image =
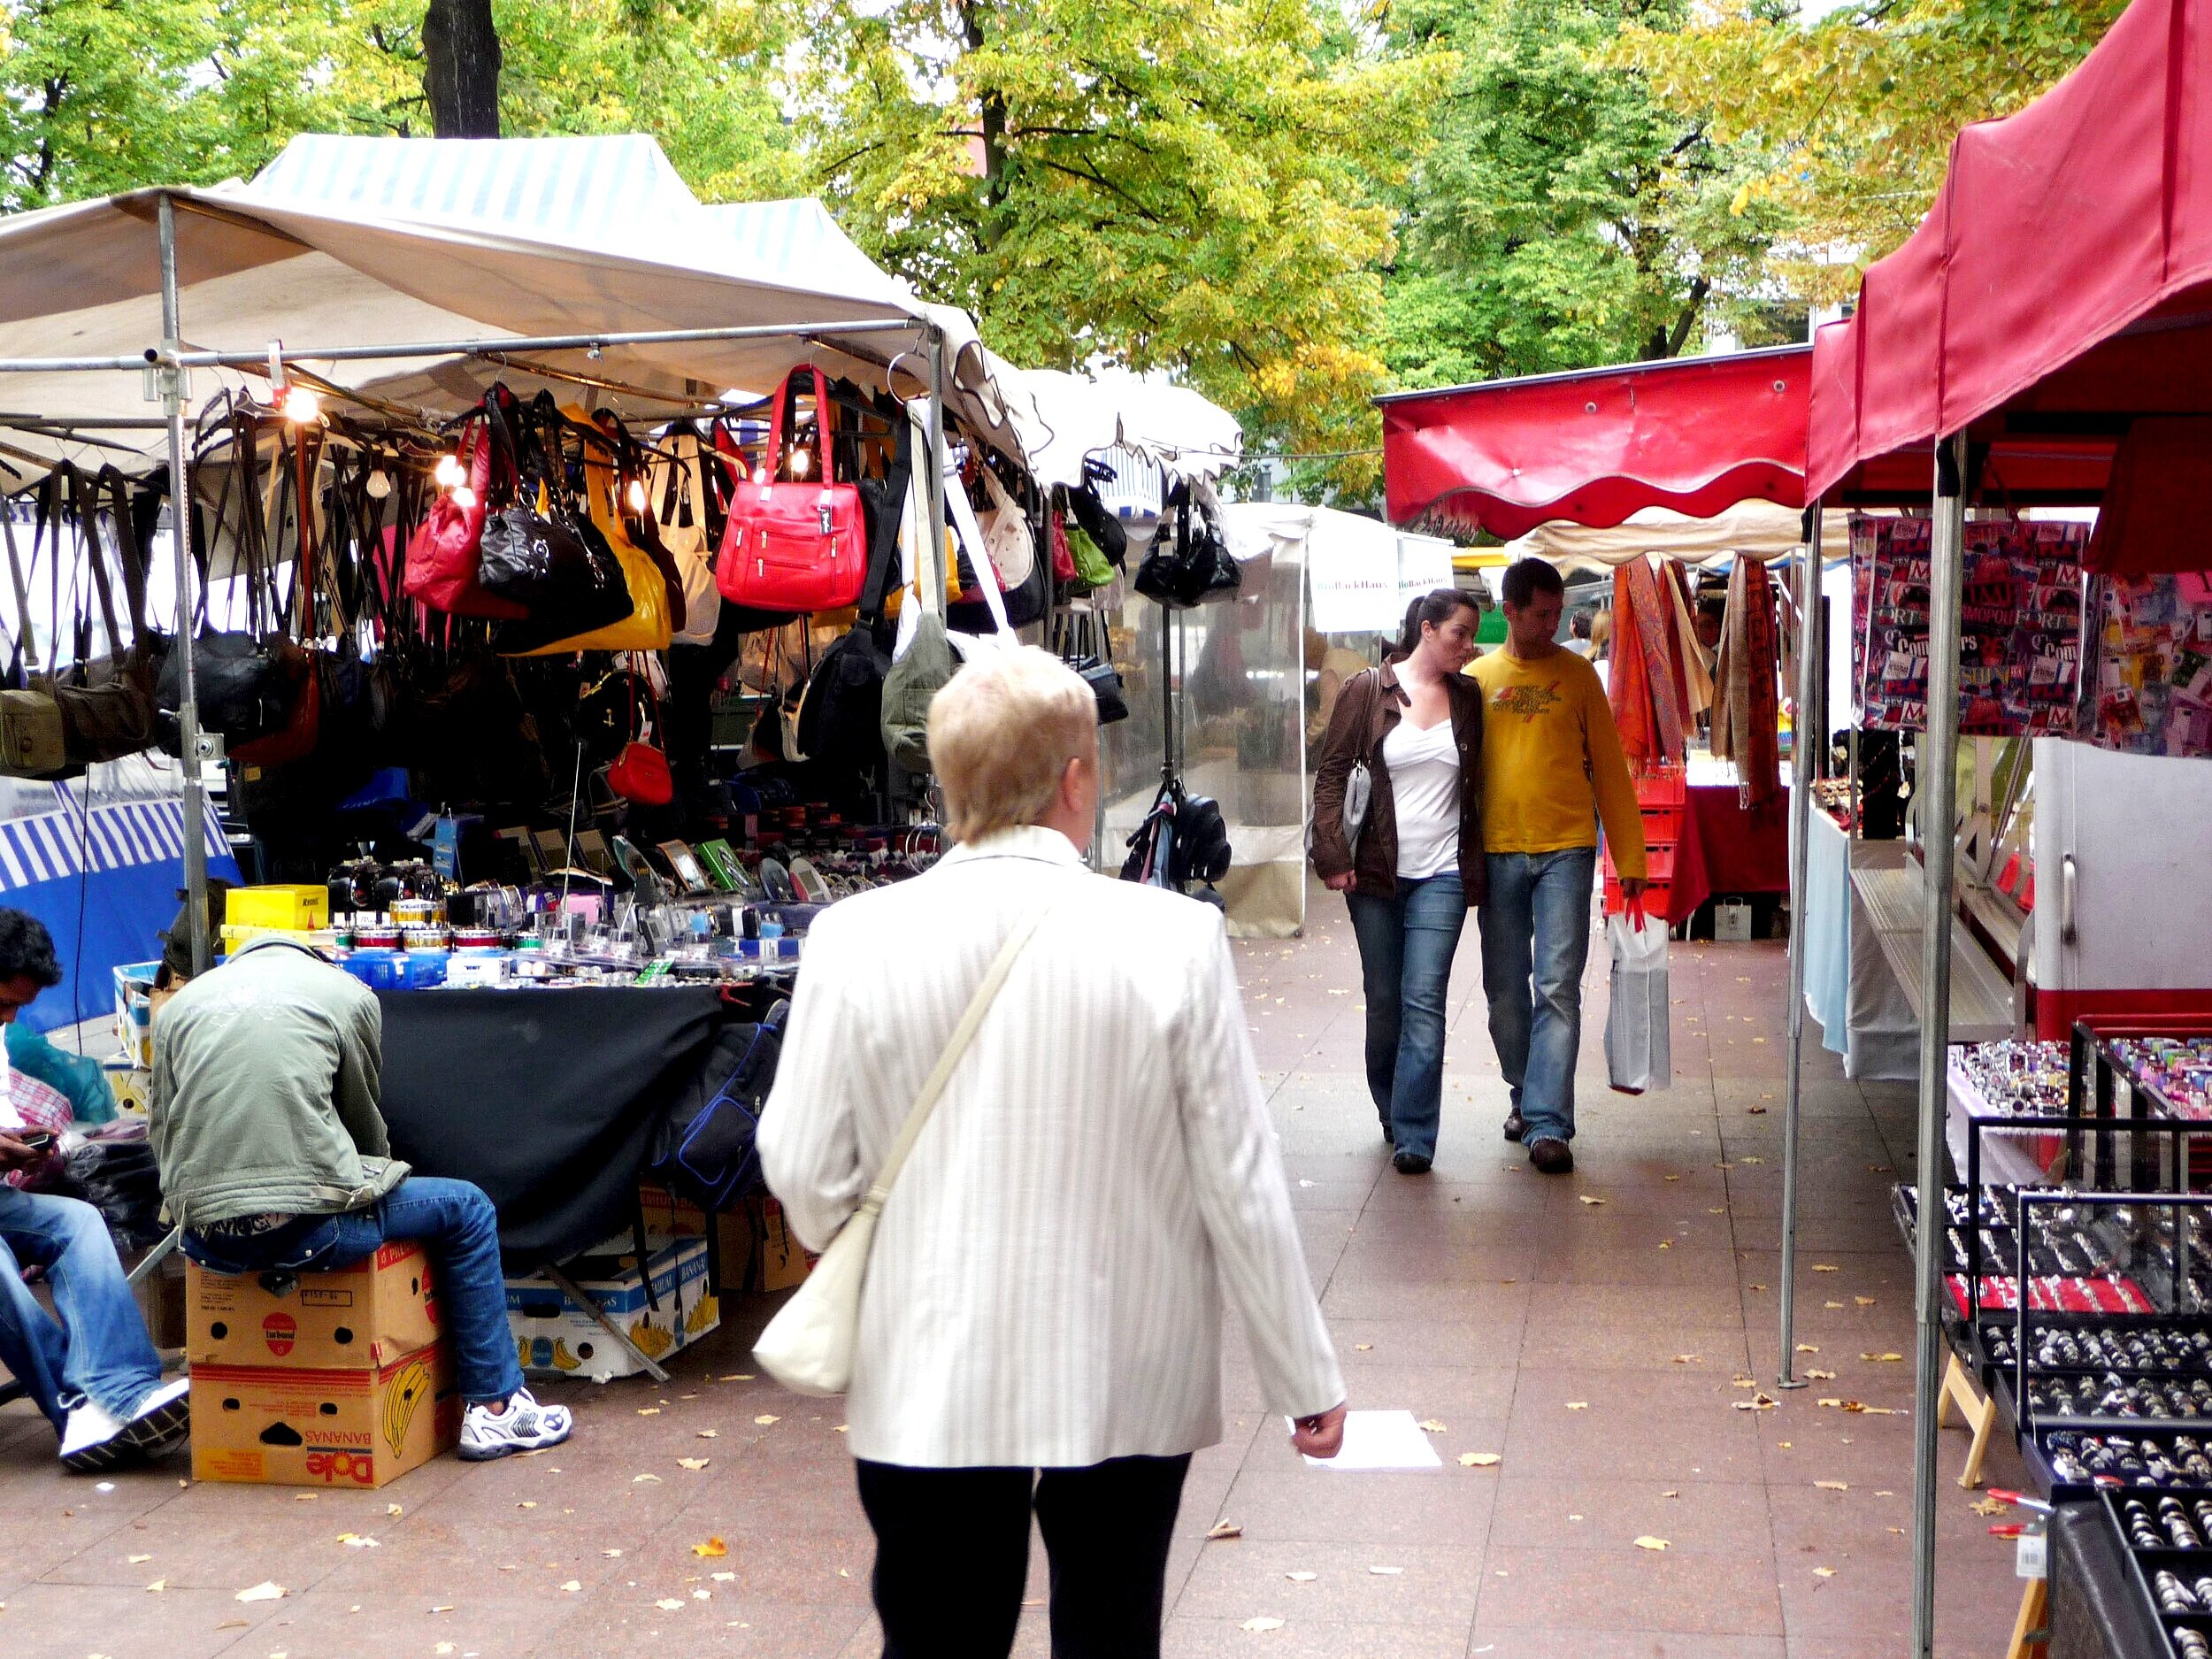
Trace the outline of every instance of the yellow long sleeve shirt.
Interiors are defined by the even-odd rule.
[[[1642,878],[1647,871],[1641,815],[1606,691],[1589,662],[1563,649],[1535,661],[1522,661],[1501,648],[1477,659],[1466,671],[1483,688],[1482,809],[1485,849],[1492,853],[1540,853],[1594,846],[1601,820],[1617,869],[1624,877]]]

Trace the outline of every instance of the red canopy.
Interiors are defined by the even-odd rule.
[[[1507,540],[1557,518],[1597,527],[1617,526],[1642,506],[1661,505],[1703,518],[1750,497],[1800,507],[1803,502],[1809,347],[1799,347],[1647,363],[1383,396],[1387,518],[1394,524],[1469,532],[1479,527]]]
[[[1906,245],[1867,270],[1856,315],[1822,333],[1815,346],[1808,483],[1813,494],[1861,500],[1928,499],[1931,444],[1938,435],[1967,433],[1977,495],[1987,501],[2097,501],[2131,417],[2212,412],[2212,28],[2206,0],[2136,0],[2083,63],[2037,102],[2010,118],[1965,127],[1955,142],[1944,188]]]

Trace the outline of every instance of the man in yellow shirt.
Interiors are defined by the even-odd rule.
[[[1532,1164],[1543,1173],[1566,1173],[1573,1168],[1574,1074],[1580,1039],[1581,980],[1587,957],[1601,818],[1626,894],[1640,894],[1647,869],[1640,808],[1605,689],[1587,660],[1555,643],[1565,595],[1559,573],[1542,560],[1526,557],[1507,570],[1501,588],[1509,640],[1465,670],[1483,688],[1482,818],[1488,887],[1479,919],[1489,1027],[1513,1102],[1504,1134],[1527,1146]]]

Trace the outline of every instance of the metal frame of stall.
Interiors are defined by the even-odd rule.
[[[194,368],[244,368],[296,362],[357,362],[430,357],[484,357],[525,350],[598,350],[603,347],[879,334],[908,334],[926,341],[929,365],[929,487],[932,519],[942,523],[945,501],[945,334],[941,326],[924,319],[874,319],[704,328],[419,342],[367,346],[295,348],[273,344],[264,352],[188,350],[183,348],[174,197],[165,190],[156,196],[163,339],[137,357],[0,359],[0,373],[137,373],[149,375],[165,411],[173,554],[176,584],[180,746],[189,764],[180,768],[184,820],[183,855],[190,949],[196,972],[211,961],[206,912],[207,872],[204,836],[191,832],[205,817],[204,764],[219,755],[199,728],[192,632],[195,601],[187,503],[190,498],[185,434],[188,371]],[[925,572],[921,591],[927,595],[935,588]],[[918,555],[927,562],[935,549],[922,549]]]

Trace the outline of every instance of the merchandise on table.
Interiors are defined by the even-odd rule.
[[[2178,574],[2099,578],[2095,591],[2093,697],[2085,701],[2077,735],[2123,752],[2193,757],[2212,755],[2212,579],[2201,572]]]
[[[2121,1372],[2203,1372],[2212,1376],[2212,1333],[2200,1325],[2133,1325],[2124,1328],[2041,1326],[2032,1331],[2029,1364],[2043,1370],[2094,1370]],[[2016,1360],[2015,1337],[2008,1325],[1993,1328],[1989,1347],[1992,1361],[2010,1367]]]
[[[2212,1379],[2200,1375],[2188,1379],[2124,1379],[2114,1371],[2085,1376],[2055,1376],[2030,1380],[2029,1409],[2039,1418],[2115,1417],[2118,1418],[2212,1420]]]
[[[1955,1071],[1971,1086],[1986,1116],[2066,1117],[2070,1096],[2070,1045],[2063,1041],[1999,1041],[1954,1045],[1949,1053]]]
[[[2175,1659],[2212,1659],[2212,1499],[2197,1493],[2145,1494],[2124,1488],[2102,1492],[2099,1499],[2102,1514],[2115,1533],[2133,1591],[2139,1594],[2150,1623],[2160,1631]]]
[[[1960,672],[1960,731],[1964,735],[2008,735],[2072,730],[2081,652],[2081,561],[2090,526],[2008,520],[1965,525]],[[1932,518],[1852,516],[1855,676],[1864,728],[1924,731],[1926,721]]]
[[[2051,1431],[2042,1443],[2056,1480],[2069,1486],[2087,1486],[2107,1476],[2127,1486],[2185,1487],[2212,1486],[2212,1459],[2207,1458],[2203,1439],[2191,1434],[2120,1434],[2061,1429]]]
[[[2212,1035],[2188,1037],[2125,1037],[2108,1039],[2104,1045],[2117,1070],[2132,1088],[2150,1098],[2154,1112],[2192,1119],[2212,1118]]]

